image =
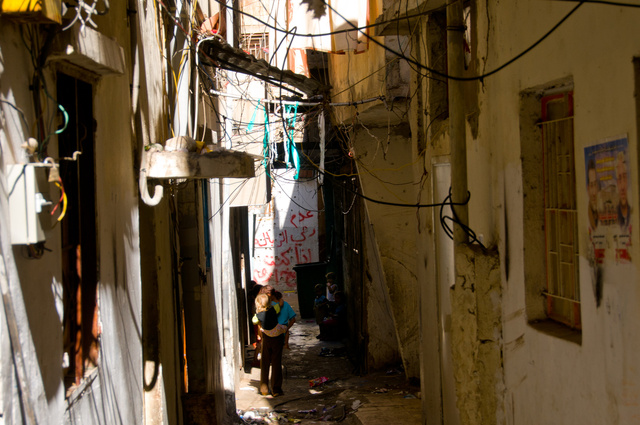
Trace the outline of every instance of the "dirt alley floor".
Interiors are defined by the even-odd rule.
[[[298,313],[298,321],[291,329],[290,350],[285,349],[283,356],[284,395],[277,397],[259,395],[258,391],[260,375],[260,368],[250,368],[249,362],[244,370],[244,374],[236,393],[236,408],[242,424],[283,424],[287,423],[310,424],[362,424],[362,418],[358,418],[358,412],[368,407],[393,409],[403,405],[420,406],[420,388],[409,385],[400,366],[391,366],[380,371],[361,376],[355,374],[357,369],[348,358],[345,342],[317,340],[318,327],[313,319],[301,319]],[[327,382],[312,386],[310,380],[328,378]],[[285,297],[296,311],[298,305]],[[382,418],[386,414],[375,413],[375,416]],[[247,357],[253,357],[253,351],[249,351]]]

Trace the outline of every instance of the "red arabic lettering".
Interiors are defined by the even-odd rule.
[[[295,239],[293,235],[291,237],[291,241],[294,242],[302,242],[306,240],[307,238],[305,234],[307,230],[307,226],[303,226],[302,230],[300,234],[301,238],[299,239]]]
[[[261,247],[272,246],[273,246],[274,243],[269,232],[263,232],[262,234],[262,238],[255,238],[254,241],[255,245],[257,245]]]
[[[314,216],[312,211],[307,211],[307,213],[306,214],[302,212],[298,211],[300,212],[297,214],[292,214],[290,219],[290,223],[295,227],[298,228],[297,224],[294,222],[296,217],[299,217],[298,222],[298,223],[302,223],[305,220],[309,218],[313,218]]]
[[[287,242],[288,237],[288,233],[287,230],[285,230],[278,235],[280,235],[280,239],[278,240],[279,244],[278,245],[274,245],[276,246],[274,247],[281,248],[283,244]]]
[[[253,276],[255,281],[259,283],[263,284],[269,281],[273,273],[269,271],[265,268],[261,269],[255,269],[254,272]]]
[[[311,262],[311,249],[307,249],[296,246],[295,249],[297,264],[302,264],[306,263]]]
[[[263,236],[266,242],[271,246],[273,246],[274,242],[271,237],[270,233],[268,232],[263,232]]]

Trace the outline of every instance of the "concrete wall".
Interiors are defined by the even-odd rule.
[[[208,391],[216,396],[216,412],[218,423],[227,423],[235,414],[235,391],[241,377],[244,351],[241,345],[242,338],[238,318],[238,296],[236,292],[241,276],[235,276],[232,260],[232,246],[229,233],[230,207],[225,201],[231,194],[231,186],[225,184],[224,179],[213,179],[209,185],[210,211],[208,216],[211,248],[211,272],[205,293],[206,299],[204,303],[203,319],[208,326],[205,330],[209,333],[215,330],[218,336],[209,336],[205,341],[206,345]]]
[[[637,397],[638,377],[630,359],[637,346],[637,309],[630,306],[637,304],[635,257],[636,243],[631,244],[632,264],[617,264],[612,254],[598,270],[594,266],[588,231],[584,160],[584,148],[613,135],[627,134],[629,140],[631,184],[637,194],[637,131],[633,57],[640,51],[633,23],[635,11],[611,7],[582,7],[546,41],[506,69],[466,87],[468,182],[471,198],[469,214],[471,228],[483,238],[485,245],[497,247],[498,259],[479,251],[471,257],[457,257],[456,263],[483,264],[487,259],[492,273],[475,282],[475,294],[465,293],[470,275],[458,274],[452,293],[452,343],[459,421],[465,423],[537,424],[542,423],[629,423],[638,412]],[[525,120],[524,99],[531,91],[551,87],[559,81],[572,83],[575,97],[575,154],[578,214],[582,331],[577,338],[557,325],[546,328],[529,323],[545,312],[540,293],[526,288],[540,288],[543,282],[530,282],[532,274],[525,269],[526,259],[540,254],[530,235],[540,235],[544,228],[530,225],[531,199],[540,190],[524,172],[542,165],[530,156],[535,142],[522,128],[533,123]],[[507,5],[478,2],[472,5],[475,62],[471,73],[490,72],[527,48],[575,6],[554,3],[522,2]],[[433,362],[439,355],[424,341],[422,362],[424,402],[427,423],[441,415],[441,406],[446,405],[432,379],[444,380],[450,372]],[[437,330],[446,328],[448,323],[432,324],[441,306],[434,302],[434,293],[422,295],[423,336],[435,335]],[[448,155],[447,137],[426,133],[426,167],[440,155]],[[599,308],[595,289],[598,278],[602,280],[603,297]],[[427,260],[426,276],[437,274],[438,265]],[[501,290],[491,283],[500,269]],[[480,320],[481,305],[491,320]],[[490,311],[499,303],[499,321]],[[490,285],[491,291],[479,291],[479,284]],[[544,280],[544,259],[538,267]],[[425,53],[422,63],[429,64]]]
[[[497,249],[497,257],[480,251],[474,254],[476,283],[492,289],[469,296],[462,285],[471,276],[460,273],[452,290],[452,331],[453,370],[441,369],[438,336],[449,324],[440,320],[437,294],[429,282],[438,276],[433,227],[439,225],[437,215],[422,214],[409,227],[419,232],[418,255],[409,262],[421,288],[422,374],[426,423],[440,423],[443,403],[440,384],[452,372],[456,377],[455,392],[459,400],[457,420],[463,423],[537,424],[542,423],[631,423],[638,416],[639,375],[633,359],[638,347],[637,237],[632,234],[629,265],[616,262],[613,245],[607,247],[608,254],[600,268],[595,267],[589,239],[584,149],[610,136],[627,135],[629,147],[629,181],[633,212],[637,209],[638,177],[636,71],[632,62],[639,52],[636,9],[584,4],[545,41],[514,63],[495,74],[466,86],[468,186],[472,196],[469,208],[470,226],[488,247]],[[540,254],[527,238],[544,230],[530,226],[525,198],[541,188],[530,186],[522,156],[530,154],[523,147],[523,98],[532,91],[551,86],[559,80],[572,82],[574,93],[574,130],[578,219],[582,331],[578,338],[566,337],[567,332],[549,332],[531,323],[545,309],[532,306],[530,286],[540,283],[528,281],[524,258]],[[492,71],[526,49],[577,5],[572,3],[524,1],[504,3],[478,1],[471,4],[472,61],[470,75]],[[429,112],[429,80],[414,77],[411,93],[417,93],[410,106],[412,144],[406,151],[426,149],[423,161],[412,173],[396,169],[394,182],[425,169],[428,175],[423,186],[421,199],[431,198],[432,164],[449,159],[447,121],[441,133],[432,133],[423,117]],[[333,90],[339,92],[372,73],[380,56],[371,49],[359,64],[353,56],[331,57]],[[387,138],[387,127],[375,131],[365,124],[370,133],[352,138],[355,155],[373,154],[382,141],[393,140],[381,163],[390,166],[400,142]],[[389,226],[396,221],[383,208],[367,203],[382,257],[392,241],[378,233],[377,220]],[[377,92],[372,88],[381,83],[376,74],[339,95],[342,101],[364,99]],[[348,122],[366,115],[367,107],[358,106],[358,111],[335,108],[338,121]],[[424,19],[413,42],[428,47],[425,37],[430,31]],[[382,195],[381,184],[374,185],[361,175],[365,194]],[[412,51],[413,58],[428,66],[429,55],[425,48]],[[483,309],[489,322],[467,310],[471,304]],[[483,361],[478,362],[487,342],[491,347]],[[598,303],[597,283],[602,282],[602,300]],[[482,415],[473,414],[470,405],[478,405]],[[457,257],[456,263],[468,262],[470,257]],[[495,286],[496,273],[499,269],[500,289]],[[637,214],[632,214],[632,227],[637,227]],[[404,252],[394,247],[394,256]]]
[[[383,265],[376,240],[375,229],[366,218],[365,219],[363,235],[363,252],[366,256],[365,267],[365,272],[362,277],[364,288],[364,312],[361,312],[365,319],[364,327],[367,345],[366,350],[367,360],[366,365],[369,370],[377,370],[396,363],[403,360],[400,354],[399,340],[394,317],[394,311],[385,277]],[[351,268],[352,264],[346,267]],[[356,282],[351,284],[355,286]]]
[[[406,98],[409,92],[409,69],[393,60],[387,67],[388,58],[383,48],[369,41],[368,49],[360,54],[329,55],[332,102],[345,102],[367,100],[386,95],[386,102],[379,100],[356,106],[338,106],[333,109],[335,124],[354,124],[346,147],[354,154],[364,195],[384,202],[415,205],[423,172],[414,167],[416,160],[416,148],[413,142]],[[368,250],[371,255],[370,268],[380,261],[380,274],[372,273],[370,299],[367,307],[372,308],[380,301],[379,296],[388,297],[394,331],[403,365],[408,378],[420,377],[420,365],[419,289],[417,277],[416,251],[418,219],[416,209],[385,205],[365,201],[368,218],[375,235],[376,250]],[[374,355],[373,364],[379,365],[396,358],[395,346],[388,345]],[[370,328],[371,354],[380,347],[374,342],[387,338],[387,329]],[[394,37],[376,37],[380,43],[388,43],[397,48],[401,42],[405,48],[407,39]],[[371,10],[382,10],[380,4]],[[385,295],[373,294],[381,290]],[[367,313],[375,314],[375,310]]]
[[[24,71],[30,61],[27,51],[22,47],[17,25],[4,21],[0,29],[0,52],[2,59],[0,66],[0,90],[3,101],[0,105],[2,112],[0,132],[2,174],[0,178],[2,185],[0,230],[2,257],[3,296],[11,302],[13,311],[2,306],[1,354],[2,362],[2,413],[5,421],[18,423],[22,420],[23,412],[18,393],[19,381],[12,358],[12,348],[8,325],[11,318],[15,318],[19,340],[13,342],[13,347],[18,343],[22,349],[23,372],[26,376],[26,386],[31,390],[29,396],[25,396],[25,404],[31,405],[39,418],[44,418],[50,412],[61,419],[64,411],[64,389],[61,382],[62,374],[62,333],[60,311],[62,280],[59,268],[60,260],[59,252],[43,257],[38,267],[24,259],[24,247],[12,247],[10,236],[11,224],[9,214],[8,196],[11,191],[6,182],[7,164],[25,162],[27,158],[20,146],[29,131],[28,124],[35,121],[29,88],[30,76]],[[33,336],[29,326],[31,320],[40,324]],[[24,109],[26,124],[21,120],[21,114],[9,105]],[[30,302],[31,297],[39,306]],[[52,232],[47,232],[46,236],[52,236]],[[8,66],[9,61],[15,65]]]
[[[418,291],[415,262],[417,217],[415,209],[374,203],[366,201],[365,205],[371,225],[374,229],[383,275],[374,276],[375,280],[382,279],[378,287],[387,292],[398,340],[398,344],[407,376],[412,377],[419,377],[419,352]],[[383,202],[405,204],[415,203],[416,186],[413,177],[411,140],[407,133],[406,125],[388,128],[360,128],[353,136],[352,141],[364,194],[369,197]]]
[[[637,236],[632,234],[631,264],[617,264],[613,255],[607,256],[601,270],[603,290],[602,301],[598,307],[594,288],[594,271],[589,261],[590,253],[587,213],[588,200],[585,183],[584,149],[607,137],[626,134],[629,142],[630,193],[638,193],[637,110],[634,94],[637,90],[632,59],[640,53],[636,21],[639,16],[635,9],[607,6],[583,5],[546,41],[520,60],[494,76],[486,79],[478,138],[469,145],[468,152],[490,153],[492,159],[487,166],[475,161],[469,163],[469,170],[478,167],[483,178],[469,179],[471,193],[479,209],[491,208],[495,227],[486,220],[472,220],[472,226],[498,244],[501,254],[503,281],[503,311],[506,423],[530,424],[539,423],[631,423],[639,416],[638,389],[640,382],[635,360],[638,345]],[[524,235],[523,186],[527,180],[522,171],[520,104],[523,90],[539,87],[562,78],[571,78],[574,89],[574,129],[578,215],[582,330],[580,343],[547,334],[527,324],[531,314],[525,303],[526,274],[523,269],[524,255],[530,255]],[[531,44],[576,5],[525,1],[517,4],[479,5],[478,16],[490,18],[490,23],[483,19],[478,25],[479,34],[488,34],[490,45],[488,49],[482,36],[479,48],[488,58],[486,70],[494,69]],[[637,199],[633,199],[632,211],[637,210]],[[631,219],[637,228],[637,214]],[[486,191],[489,186],[495,187],[493,193]]]
[[[137,172],[142,145],[164,139],[162,59],[156,38],[156,17],[152,9],[138,8],[138,15],[127,14],[127,3],[112,4],[107,15],[94,18],[100,32],[116,43],[124,51],[122,73],[103,77],[74,67],[63,70],[93,82],[93,110],[95,121],[95,169],[99,316],[101,329],[99,366],[66,401],[62,379],[63,345],[62,325],[64,288],[62,284],[60,226],[54,227],[50,219],[45,220],[46,251],[40,259],[29,258],[27,246],[11,246],[7,237],[10,224],[6,202],[8,191],[4,182],[8,164],[29,161],[21,146],[27,137],[35,134],[34,106],[29,86],[33,70],[27,49],[22,42],[18,24],[3,17],[0,40],[0,88],[2,98],[24,112],[25,124],[18,110],[3,101],[0,133],[3,192],[2,197],[2,255],[9,279],[31,393],[31,404],[40,423],[61,423],[174,423],[178,422],[180,407],[176,404],[178,375],[175,336],[175,327],[170,230],[166,203],[157,211],[143,216],[153,221],[143,232],[159,234],[146,245],[151,261],[145,261],[147,276],[157,280],[156,292],[146,302],[157,301],[157,309],[143,320],[163,318],[156,325],[154,352],[145,355],[147,373],[143,379],[143,339],[151,328],[143,325],[141,276],[140,223]],[[6,423],[20,423],[22,414],[6,327],[2,325],[2,414]],[[47,104],[45,122],[47,132],[58,127],[55,103],[43,98]],[[55,99],[54,63],[50,62],[43,70],[50,94]],[[147,406],[155,404],[156,409],[143,414],[143,390],[153,394],[147,401]],[[56,157],[57,143],[54,135],[49,146],[49,155]],[[53,197],[60,192],[51,184],[47,189]],[[140,18],[141,28],[138,32],[136,17]],[[36,34],[42,27],[32,26]],[[132,43],[139,49],[131,52]],[[98,46],[89,46],[99,52]]]

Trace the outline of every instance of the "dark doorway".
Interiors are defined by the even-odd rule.
[[[66,217],[61,221],[62,261],[64,292],[64,350],[69,359],[68,366],[64,372],[64,380],[67,388],[79,385],[88,369],[97,366],[99,348],[98,344],[97,297],[98,270],[97,263],[95,176],[94,138],[95,124],[93,113],[93,85],[64,74],[57,74],[57,101],[65,111],[66,128],[58,135],[58,153],[60,165],[60,176],[67,198]]]

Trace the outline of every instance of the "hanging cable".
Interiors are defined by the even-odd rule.
[[[598,3],[621,6],[637,7],[631,4],[623,3],[609,2],[602,0],[568,0],[571,1],[579,1],[579,4],[569,11],[565,16],[537,41],[517,55],[495,69],[477,76],[467,77],[449,75],[425,65],[407,56],[388,47],[363,31],[369,28],[394,22],[398,22],[410,18],[422,16],[431,13],[431,11],[427,11],[406,17],[397,18],[390,20],[359,27],[343,16],[324,0],[322,0],[324,4],[347,23],[352,28],[321,34],[295,34],[298,37],[320,37],[352,32],[356,30],[363,34],[366,38],[387,51],[417,67],[444,78],[459,81],[473,81],[477,80],[481,81],[507,67],[531,51],[554,32],[581,6],[585,3]],[[250,17],[264,25],[276,31],[283,32],[287,34],[293,34],[291,31],[285,31],[269,24],[239,9],[232,8],[234,11]],[[222,0],[216,0],[218,3],[223,4]]]
[[[61,196],[58,202],[52,210],[51,215],[53,216],[58,207],[62,204],[62,208],[60,214],[57,219],[58,222],[62,221],[66,214],[68,202],[66,193],[62,184],[62,180],[54,182],[55,184],[61,192]]]
[[[579,1],[585,3],[599,4],[612,6],[627,7],[636,8],[640,8],[640,4],[634,4],[623,2],[619,2],[604,0],[565,0],[563,1],[572,2]]]
[[[18,107],[12,103],[4,99],[0,98],[0,102],[1,102],[8,105],[18,112],[26,129],[30,129],[26,119],[24,112]]]
[[[563,18],[538,40],[522,52],[500,66],[493,70],[478,76],[470,77],[452,76],[422,64],[390,48],[383,43],[372,37],[352,23],[343,16],[324,0],[322,0],[324,4],[340,17],[355,30],[357,30],[374,43],[388,52],[393,54],[420,68],[430,72],[441,77],[457,81],[473,81],[477,80],[481,81],[490,76],[500,71],[513,63],[525,55],[536,47],[556,30],[581,6],[586,2],[583,0],[564,16]]]
[[[446,216],[443,213],[445,205],[459,205],[461,204],[452,203],[451,200],[452,192],[450,186],[448,195],[445,199],[441,205],[440,210],[440,222],[443,229],[449,238],[453,240],[454,239],[453,230],[449,226],[445,220],[449,220],[463,229],[469,239],[469,243],[477,243],[486,251],[487,249],[482,242],[478,240],[476,235],[474,231],[469,227],[460,221],[454,208],[451,208],[451,211],[454,217]],[[469,193],[467,200],[465,204],[469,201],[470,197]]]

